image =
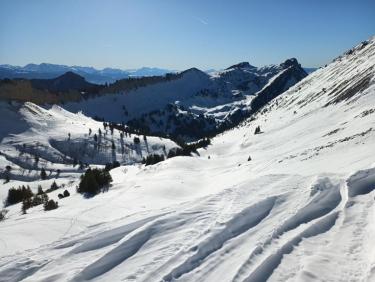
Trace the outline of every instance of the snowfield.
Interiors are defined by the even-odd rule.
[[[316,71],[275,99],[253,117],[237,127],[214,138],[211,145],[191,157],[175,157],[152,166],[126,165],[110,170],[114,181],[108,191],[87,200],[75,192],[78,172],[61,164],[63,179],[72,196],[59,200],[59,209],[45,212],[39,207],[31,208],[25,216],[20,213],[20,204],[7,207],[9,211],[5,220],[0,223],[0,281],[253,281],[375,281],[375,75],[375,39],[365,44],[361,44],[326,67]],[[33,119],[34,125],[31,131],[27,129],[28,124],[19,122],[14,134],[1,129],[8,137],[1,139],[1,151],[8,156],[0,155],[2,168],[8,163],[17,142],[38,138],[66,139],[70,131],[74,140],[88,131],[87,124],[95,133],[101,124],[81,115],[72,114],[66,122],[54,123],[54,130],[45,132],[49,118]],[[45,112],[54,116],[53,121],[62,115],[66,118],[70,114],[58,107]],[[0,198],[4,199],[8,188],[23,183],[21,179],[1,186]],[[156,139],[152,141],[170,148],[176,146],[172,141]],[[49,149],[47,156],[54,157],[62,150]],[[51,183],[50,179],[43,181],[32,181],[33,185]],[[56,199],[61,189],[51,193],[50,198]],[[261,127],[261,134],[253,135],[257,126]],[[32,118],[27,115],[21,115],[27,122]],[[22,112],[9,111],[9,116]],[[94,157],[91,163],[101,164]],[[36,107],[29,104],[26,108]],[[41,131],[35,132],[40,125]]]
[[[144,135],[126,134],[122,137],[118,130],[114,129],[112,135],[108,126],[105,130],[103,124],[85,116],[80,113],[76,114],[69,112],[58,106],[53,106],[49,111],[32,103],[21,104],[0,102],[0,119],[6,121],[0,130],[0,168],[0,176],[5,174],[5,168],[8,164],[12,167],[10,179],[21,181],[31,181],[40,179],[40,173],[42,168],[46,169],[49,180],[65,178],[69,180],[76,179],[85,169],[79,168],[78,162],[96,165],[103,165],[117,161],[123,164],[134,165],[150,154],[166,154],[170,149],[180,147],[169,139],[148,136],[144,141]],[[4,188],[0,190],[0,197],[4,199],[8,187],[19,185],[13,181],[6,184]],[[134,144],[134,137],[141,139],[139,144]],[[38,183],[34,181],[31,186],[36,188]],[[97,143],[94,136],[96,135]]]

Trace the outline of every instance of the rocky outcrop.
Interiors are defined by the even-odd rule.
[[[280,65],[283,69],[275,78],[260,91],[257,93],[256,97],[252,100],[251,105],[251,112],[254,113],[256,112],[273,99],[301,80],[308,75],[295,58],[286,60],[286,61]]]

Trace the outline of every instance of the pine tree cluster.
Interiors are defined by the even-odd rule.
[[[159,162],[164,161],[164,155],[155,154],[151,154],[149,155],[145,158],[143,158],[142,163],[146,165],[146,166],[155,164]]]
[[[190,156],[192,152],[197,152],[197,149],[202,148],[204,148],[211,144],[211,140],[208,138],[204,138],[200,140],[199,141],[187,144],[181,141],[178,141],[178,145],[182,148],[174,148],[168,152],[168,156],[166,157],[171,158],[177,156]]]
[[[103,169],[91,169],[89,168],[81,178],[81,180],[79,186],[77,190],[78,193],[82,193],[90,195],[94,195],[100,192],[103,188],[108,187],[109,184],[113,181],[111,176],[107,170]]]
[[[37,206],[43,204],[47,204],[45,203],[49,201],[48,195],[46,193],[42,193],[42,194],[33,195],[32,197],[25,199],[22,201],[22,205],[21,209],[24,215],[28,211],[26,210],[32,207]]]
[[[13,188],[13,187],[9,189],[8,194],[6,201],[6,205],[12,205],[21,202],[26,199],[30,198],[34,195],[29,186],[25,187],[26,186],[20,186],[17,188]]]

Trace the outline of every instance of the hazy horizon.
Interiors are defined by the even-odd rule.
[[[22,65],[18,65],[6,63],[4,65],[1,61],[0,63],[0,67],[1,66],[7,65],[15,67],[20,67],[22,68],[27,66],[28,65],[41,65],[39,64],[57,65],[71,67],[82,67],[93,68],[97,70],[112,69],[116,69],[124,71],[138,70],[143,68],[150,69],[156,69],[172,71],[183,71],[187,69],[172,69],[164,68],[157,66],[140,66],[137,68],[125,68],[108,66],[102,67],[96,67],[88,65],[68,65],[61,63],[52,63],[46,62],[36,63],[32,62]],[[245,62],[243,61],[239,62],[234,62],[230,65],[221,67],[222,68],[209,68],[197,68],[203,71],[220,71],[238,63]],[[315,67],[305,66],[302,65],[303,68],[308,69],[316,69],[322,66],[319,66]],[[283,62],[278,62],[280,63],[269,64],[272,65],[277,65]],[[256,67],[260,67],[265,66],[267,65],[263,65],[259,66],[254,66]],[[190,68],[194,68],[196,67],[192,67]]]

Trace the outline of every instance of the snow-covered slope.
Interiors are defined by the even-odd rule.
[[[20,205],[9,206],[8,218],[0,223],[0,281],[267,281],[375,281],[375,248],[373,242],[375,235],[375,146],[375,39],[365,44],[361,44],[326,67],[318,70],[267,105],[249,120],[237,127],[214,138],[211,145],[194,157],[176,157],[148,167],[124,166],[110,171],[115,181],[108,192],[87,200],[74,192],[74,183],[70,189],[72,196],[61,200],[57,210],[46,212],[34,207],[25,215],[20,215]],[[258,125],[262,134],[253,134]]]
[[[143,136],[124,134],[122,138],[121,132],[115,129],[111,135],[110,128],[104,129],[102,123],[93,120],[80,113],[76,114],[69,112],[58,106],[53,106],[49,111],[32,103],[21,104],[0,102],[0,118],[3,122],[0,131],[0,175],[4,177],[7,173],[5,169],[6,165],[11,165],[10,180],[35,180],[40,178],[40,170],[43,168],[48,171],[49,178],[53,178],[81,174],[83,170],[78,167],[78,163],[102,165],[116,161],[122,164],[132,164],[141,162],[142,158],[153,153],[166,155],[170,149],[178,146],[170,140],[157,137],[148,137],[145,141]],[[138,137],[142,141],[138,144],[134,144],[134,137]],[[0,194],[7,192],[3,188]]]
[[[196,69],[192,69],[185,72],[180,79],[150,85],[146,87],[142,87],[127,93],[123,93],[116,95],[105,95],[75,103],[66,103],[63,108],[76,112],[81,111],[90,116],[96,116],[104,118],[105,120],[118,122],[127,121],[129,117],[137,117],[144,113],[161,108],[167,104],[185,98],[198,91],[203,87],[208,87],[211,83],[208,75]],[[123,113],[125,108],[127,112],[127,115]]]

